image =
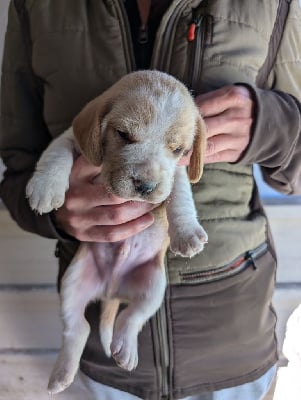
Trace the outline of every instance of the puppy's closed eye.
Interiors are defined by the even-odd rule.
[[[127,144],[130,144],[135,142],[135,141],[130,135],[130,134],[124,131],[118,130],[117,128],[116,132],[121,139]]]
[[[183,150],[183,147],[181,146],[179,146],[173,150],[173,154],[177,156],[181,154]]]

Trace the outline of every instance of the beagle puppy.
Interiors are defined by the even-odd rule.
[[[125,76],[100,96],[88,103],[75,118],[71,127],[52,142],[42,155],[26,188],[26,192],[31,208],[41,214],[49,212],[62,206],[69,183],[69,178],[75,155],[81,153],[92,163],[102,167],[100,175],[96,178],[95,183],[101,182],[113,194],[126,199],[157,203],[158,207],[153,210],[154,223],[142,232],[128,239],[113,243],[82,243],[63,277],[60,296],[64,329],[62,346],[50,378],[48,389],[51,394],[61,392],[71,384],[78,369],[81,355],[91,329],[84,315],[86,305],[97,299],[101,299],[100,336],[103,348],[108,357],[113,357],[119,366],[129,371],[134,369],[138,364],[137,337],[144,324],[159,308],[163,300],[166,286],[164,259],[168,246],[175,253],[185,257],[191,257],[200,252],[207,241],[207,235],[198,221],[189,181],[197,182],[202,175],[206,136],[205,124],[193,99],[186,87],[173,77],[158,71],[138,71]],[[187,175],[186,167],[178,166],[180,158],[192,150],[192,155]],[[119,312],[119,303],[126,303],[127,307]]]

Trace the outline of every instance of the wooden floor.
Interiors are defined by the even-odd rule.
[[[10,218],[6,210],[0,206],[0,347],[0,400],[41,400],[48,399],[46,388],[48,378],[56,352],[60,345],[61,327],[59,316],[59,306],[55,286],[57,268],[54,253],[55,241],[47,240],[21,231]],[[266,209],[270,216],[279,254],[280,264],[277,281],[277,288],[274,299],[275,306],[279,315],[278,331],[281,348],[284,335],[286,321],[289,315],[301,301],[301,252],[300,239],[301,217],[301,206],[270,206]],[[83,395],[76,387],[72,387],[63,394],[57,396],[57,400],[75,400],[84,399]],[[269,400],[274,399],[271,393]]]

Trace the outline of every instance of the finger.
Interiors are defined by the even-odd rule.
[[[220,116],[210,117],[206,118],[205,120],[207,128],[207,137],[210,138],[210,137],[224,133],[225,134],[245,135],[249,136],[252,124],[252,118],[230,118],[224,115],[218,115]]]
[[[248,144],[249,141],[248,136],[240,136],[224,134],[214,136],[214,137],[208,140],[205,152],[205,156],[211,156],[217,153],[222,152],[226,150],[231,150],[239,152],[237,153],[242,153]]]
[[[85,233],[79,240],[83,241],[102,242],[115,242],[126,239],[133,236],[142,231],[151,225],[154,221],[154,217],[150,214],[146,214],[141,217],[137,219],[121,225],[115,226],[94,226]]]
[[[119,204],[122,204],[128,202],[128,200],[116,196],[107,190],[103,185],[99,184],[92,184],[88,182],[81,182],[81,184],[72,186],[67,192],[65,200],[64,207],[69,210],[85,210],[100,206]]]
[[[253,104],[249,90],[245,87],[241,86],[237,86],[227,86],[204,94],[197,96],[196,101],[197,104],[203,117],[213,116],[222,113],[227,110],[233,108],[246,108],[252,110]]]
[[[222,162],[235,162],[240,158],[241,154],[241,153],[235,150],[226,150],[219,152],[209,156],[205,156],[204,162],[207,164]]]
[[[109,225],[121,225],[138,218],[148,213],[156,207],[156,205],[144,202],[135,202],[131,201],[124,204],[95,207],[91,211],[82,217],[86,219],[85,220],[84,224],[89,226],[102,225],[106,226]]]
[[[229,94],[230,90],[228,87],[223,87],[223,88],[206,93],[201,95],[196,98],[197,105],[198,105],[202,116],[205,117],[217,115],[221,113],[230,108],[232,104],[232,100]]]
[[[64,230],[68,231],[73,236],[78,237],[79,233],[84,232],[95,226],[111,226],[120,225],[136,219],[153,210],[157,205],[144,202],[127,202],[126,204],[120,205],[101,206],[90,209],[78,210],[77,208],[74,210],[66,208],[57,210],[55,214],[56,216],[57,225],[64,226]]]

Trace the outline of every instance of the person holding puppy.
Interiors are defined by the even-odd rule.
[[[74,162],[65,204],[55,212],[41,216],[32,212],[25,197],[25,188],[40,155],[52,139],[63,132],[86,103],[104,91],[129,72],[140,69],[156,69],[169,73],[185,83],[194,94],[196,102],[207,126],[206,163],[202,180],[193,186],[194,198],[200,219],[210,239],[203,252],[190,260],[168,255],[166,262],[168,285],[164,302],[158,313],[145,325],[139,336],[139,365],[131,374],[118,368],[112,360],[106,357],[99,343],[98,326],[98,307],[92,305],[87,308],[86,315],[92,330],[81,361],[81,377],[92,399],[173,399],[208,400],[234,399],[255,400],[263,398],[275,373],[277,359],[276,318],[271,303],[275,280],[276,258],[267,220],[260,202],[252,170],[252,164],[259,163],[266,181],[279,191],[288,194],[301,193],[301,73],[299,68],[301,31],[300,27],[301,9],[298,1],[179,0],[95,1],[39,1],[11,1],[3,64],[0,154],[7,167],[0,193],[12,216],[22,228],[46,237],[59,238],[57,250],[60,265],[59,282],[78,246],[78,241],[117,242],[146,229],[154,221],[151,212],[153,205],[141,202],[128,202],[107,192],[103,186],[91,184],[102,168],[89,165],[82,156]],[[189,163],[188,157],[180,162]]]

